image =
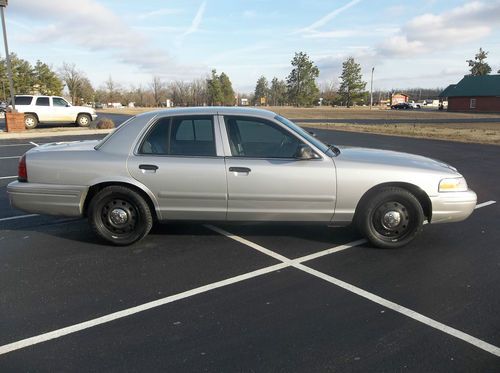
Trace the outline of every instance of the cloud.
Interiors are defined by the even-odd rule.
[[[447,48],[479,40],[491,34],[494,28],[500,26],[500,0],[492,1],[474,1],[452,9],[441,14],[428,13],[413,18],[394,35],[390,37],[376,47],[379,53],[386,57],[409,57]]]
[[[96,0],[49,1],[29,0],[18,0],[9,6],[9,11],[18,18],[29,20],[35,19],[39,22],[34,24],[32,32],[23,36],[24,42],[38,44],[42,43],[49,45],[55,42],[63,42],[73,47],[82,47],[89,51],[104,52],[109,53],[114,59],[126,64],[134,65],[143,73],[161,74],[167,72],[172,74],[183,75],[189,74],[190,67],[178,65],[175,61],[166,51],[153,46],[147,36],[130,25],[122,18]],[[159,14],[165,14],[166,10],[159,10]]]
[[[143,20],[155,17],[163,16],[168,15],[172,15],[177,14],[181,12],[179,9],[168,8],[164,8],[162,9],[158,9],[153,11],[147,12],[137,15],[137,18]]]
[[[362,0],[352,0],[344,5],[332,11],[323,17],[316,21],[310,25],[295,32],[298,33],[305,33],[314,31],[321,27],[325,25],[336,17],[340,14],[352,7],[358,4]]]
[[[202,21],[204,16],[206,5],[206,1],[203,1],[198,9],[196,14],[192,21],[192,22],[189,28],[185,31],[183,35],[184,37],[193,33],[197,32]]]

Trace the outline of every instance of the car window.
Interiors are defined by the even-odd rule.
[[[53,106],[62,107],[66,107],[68,104],[68,102],[62,98],[58,97],[54,97],[53,100]]]
[[[33,97],[31,96],[16,96],[15,99],[15,104],[18,105],[30,105],[32,101]]]
[[[49,101],[49,97],[39,97],[38,99],[37,97],[36,104],[38,106],[50,106]]]
[[[216,156],[216,147],[214,137],[213,118],[209,116],[191,116],[189,117],[182,117],[162,118],[154,124],[152,129],[145,138],[139,150],[140,154],[171,155],[194,156]]]
[[[226,124],[230,145],[232,155],[238,157],[267,158],[295,158],[299,147],[301,143],[297,138],[276,124],[263,119],[247,117],[225,117],[224,119]]]

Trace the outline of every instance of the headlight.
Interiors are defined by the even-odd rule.
[[[439,192],[460,192],[467,191],[468,187],[465,178],[461,177],[459,178],[452,178],[442,179],[439,184]]]

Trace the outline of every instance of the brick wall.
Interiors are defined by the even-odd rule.
[[[500,97],[449,97],[448,102],[448,110],[451,111],[476,112],[496,112],[500,113]],[[476,108],[471,110],[470,106],[470,98],[476,98]]]

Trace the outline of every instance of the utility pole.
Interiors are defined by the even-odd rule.
[[[374,67],[372,67],[371,77],[370,94],[370,110],[372,109],[373,105],[373,81],[374,71]]]
[[[2,25],[4,42],[6,56],[7,68],[7,72],[9,83],[12,108],[15,113],[16,110],[15,108],[14,87],[12,75],[12,71],[10,57],[7,38],[5,18],[4,9],[8,4],[8,0],[0,0],[0,8]]]

